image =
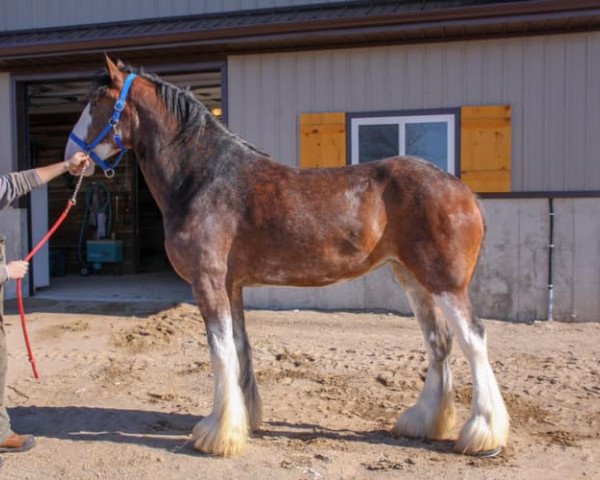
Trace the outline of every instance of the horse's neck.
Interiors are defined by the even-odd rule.
[[[182,197],[182,190],[188,190],[193,183],[197,188],[202,183],[215,178],[214,172],[219,168],[219,163],[222,159],[215,153],[223,148],[222,142],[231,143],[232,147],[237,143],[234,135],[215,122],[207,122],[204,131],[197,140],[191,140],[183,145],[172,142],[177,132],[177,126],[173,126],[171,122],[161,122],[157,119],[148,115],[140,116],[138,130],[134,136],[136,140],[134,148],[140,168],[148,185],[149,189],[163,214],[173,208],[178,208],[176,204]],[[217,141],[222,144],[217,148],[215,144]]]

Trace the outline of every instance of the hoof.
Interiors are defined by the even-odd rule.
[[[485,457],[492,457],[498,455],[507,442],[508,432],[508,417],[503,416],[493,421],[486,421],[483,415],[478,415],[470,419],[462,429],[455,450],[463,454]]]
[[[503,448],[502,447],[498,447],[496,448],[491,450],[476,452],[470,455],[477,457],[482,458],[492,458],[496,457],[502,452]]]
[[[194,428],[192,434],[192,442],[195,449],[207,454],[228,457],[234,456],[242,452],[245,448],[247,441],[248,432],[247,425],[227,427],[217,423],[210,415],[197,424]]]
[[[446,402],[438,413],[427,412],[421,405],[417,404],[410,408],[400,416],[391,432],[394,437],[406,437],[419,439],[442,440],[451,438],[451,432],[455,425],[456,421],[455,408],[453,402]]]

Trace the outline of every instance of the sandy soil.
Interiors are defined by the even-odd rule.
[[[245,453],[233,459],[214,458],[193,451],[187,437],[197,419],[211,410],[212,378],[203,325],[194,307],[186,304],[165,308],[111,304],[28,302],[30,331],[42,379],[33,380],[23,345],[18,318],[10,308],[6,320],[10,350],[9,384],[6,391],[15,430],[36,435],[39,445],[29,453],[3,455],[2,479],[300,479],[429,479],[433,478],[488,479],[559,479],[600,478],[600,324],[539,323],[523,325],[487,320],[490,355],[512,419],[511,444],[498,459],[480,459],[453,454],[451,442],[426,443],[390,437],[389,429],[401,411],[414,403],[422,386],[427,360],[416,320],[388,314],[248,311],[248,327],[255,353],[255,363],[264,404],[264,429],[253,436]],[[457,347],[453,359],[460,422],[467,418],[470,394],[468,367]]]

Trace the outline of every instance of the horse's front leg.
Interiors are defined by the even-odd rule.
[[[193,444],[196,449],[206,453],[227,456],[235,455],[243,449],[247,441],[248,433],[248,417],[243,395],[239,383],[240,370],[237,351],[234,339],[232,317],[229,297],[223,279],[204,277],[194,285],[194,294],[205,322],[214,374],[214,403],[212,412],[195,426],[192,433]]]

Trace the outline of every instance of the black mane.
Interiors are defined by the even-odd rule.
[[[197,99],[189,89],[183,89],[162,79],[158,75],[145,72],[141,69],[135,69],[128,65],[119,64],[119,68],[126,73],[134,73],[154,84],[157,93],[164,103],[167,109],[175,118],[179,125],[179,130],[172,140],[171,145],[183,146],[187,143],[197,141],[202,134],[206,125],[210,123],[218,125],[239,143],[263,155],[269,156],[256,147],[226,129],[213,115],[202,102]],[[104,71],[96,80],[96,87],[91,99],[99,97],[111,84],[111,78],[108,71]]]

